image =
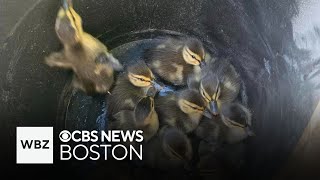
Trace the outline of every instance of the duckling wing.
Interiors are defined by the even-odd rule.
[[[113,121],[109,121],[108,124],[108,129],[111,130],[117,129],[124,130],[131,130],[135,128],[134,115],[133,111],[127,110],[123,110],[113,115],[114,119],[115,118]]]
[[[88,94],[91,95],[98,93],[104,94],[108,91],[113,83],[113,73],[109,73],[106,66],[104,65],[98,65],[91,63],[87,63],[82,65],[78,65],[75,69],[77,70],[75,71],[74,72],[74,79],[73,83],[74,87],[75,87],[82,90]]]
[[[238,96],[240,88],[240,80],[238,76],[234,76],[233,74],[227,74],[224,78],[222,82],[221,90],[221,94],[219,98],[221,102],[230,102],[234,100]]]
[[[182,49],[183,45],[181,43],[165,42],[167,43],[160,44],[155,47],[148,49],[145,53],[145,58],[148,65],[152,70],[152,71],[166,81],[167,81],[175,85],[182,85],[186,84],[187,78],[187,77],[193,70],[193,66],[191,65],[186,64],[186,63],[183,59],[182,53]]]
[[[153,61],[157,59],[161,59],[164,60],[169,58],[169,59],[179,55],[182,57],[182,54],[180,53],[182,46],[183,48],[183,44],[182,42],[175,39],[169,38],[165,39],[156,39],[157,43],[155,43],[153,47],[150,48],[145,51],[144,55],[146,62]]]
[[[177,106],[176,103],[177,99],[175,95],[175,93],[171,93],[165,96],[160,96],[156,97],[155,102],[155,107],[156,111],[158,114],[158,116],[160,124],[167,124],[171,126],[175,126],[175,121],[177,114],[180,110]]]
[[[216,123],[214,119],[204,118],[203,118],[198,126],[195,131],[196,136],[207,141],[211,141],[218,140],[219,135],[220,131],[219,125]]]
[[[179,107],[177,105],[177,98],[175,94],[173,94],[163,97],[157,97],[155,105],[156,112],[158,113],[158,117],[159,119],[160,125],[167,125],[173,127],[175,127],[182,131],[186,133],[188,133],[194,130],[198,124],[194,123],[190,118],[188,115],[181,111]]]
[[[197,78],[196,75],[190,75],[189,77],[188,75],[187,84],[188,88],[194,90],[198,91],[200,86],[200,79],[202,78]]]
[[[247,126],[247,125],[251,126],[252,122],[252,115],[249,109],[247,108],[243,105],[239,103],[226,103],[221,106],[221,113],[226,117],[232,121],[239,124],[243,126]]]
[[[111,116],[112,115],[122,110],[134,110],[134,108],[139,100],[145,95],[142,89],[138,87],[132,85],[125,77],[127,75],[123,75],[119,77],[116,83],[116,84],[109,97],[107,97],[108,108],[108,112]]]

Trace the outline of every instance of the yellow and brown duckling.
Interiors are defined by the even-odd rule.
[[[200,93],[205,101],[207,102],[209,109],[213,115],[219,114],[219,109],[222,103],[226,103],[231,102],[235,100],[239,93],[241,81],[239,74],[236,72],[235,68],[231,65],[227,59],[221,59],[207,65],[202,72],[202,77],[200,81],[199,88]]]
[[[55,52],[46,57],[45,60],[46,64],[51,67],[55,67],[72,70],[74,72],[73,83],[74,87],[83,91],[90,95],[97,93],[103,94],[108,92],[114,81],[114,70],[121,70],[122,66],[117,59],[112,56],[104,44],[102,44],[99,40],[87,33],[83,30],[81,17],[77,13],[72,6],[71,0],[63,0],[63,6],[59,11],[56,19],[55,28],[56,33],[60,41],[63,45],[63,50],[59,52]]]
[[[110,121],[109,128],[110,129],[132,130],[143,130],[144,141],[149,141],[149,139],[153,137],[157,132],[159,127],[159,123],[157,114],[154,108],[154,101],[153,97],[148,96],[143,98],[137,103],[137,104],[133,111],[129,110],[123,110],[119,112],[114,115],[115,120],[114,121]]]
[[[144,146],[145,151],[143,159],[149,167],[162,169],[165,170],[173,170],[177,168],[184,168],[188,166],[188,164],[192,157],[193,153],[191,143],[187,136],[181,131],[176,128],[167,126],[163,126],[159,131],[157,135],[153,138],[146,144]]]
[[[249,136],[253,136],[254,134],[250,128],[252,124],[252,115],[249,109],[239,103],[224,103],[221,108],[221,112],[219,116],[212,116],[212,118],[206,118],[202,119],[199,125],[196,130],[196,134],[199,138],[209,142],[218,141],[218,142],[232,144],[237,143],[243,140]]]
[[[146,53],[146,61],[148,65],[152,70],[156,74],[162,78],[162,79],[175,85],[186,85],[188,76],[193,73],[198,73],[200,70],[200,65],[204,65],[205,52],[204,48],[202,44],[198,39],[192,38],[177,39],[169,38],[155,47],[150,49]]]
[[[142,61],[138,61],[133,64],[128,66],[125,72],[119,76],[112,91],[110,96],[108,98],[108,112],[111,116],[115,114],[122,110],[134,110],[135,107],[140,99],[146,97],[150,88],[154,88],[160,90],[162,87],[157,83],[153,74],[146,64]]]
[[[185,89],[180,91],[170,94],[166,96],[158,96],[156,99],[156,110],[159,116],[160,124],[170,125],[168,126],[176,127],[181,130],[185,133],[189,133],[193,131],[197,127],[205,109],[206,105],[204,101],[198,91],[187,89]]]

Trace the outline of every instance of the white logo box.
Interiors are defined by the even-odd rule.
[[[53,164],[53,127],[17,127],[16,130],[16,163],[19,164]]]

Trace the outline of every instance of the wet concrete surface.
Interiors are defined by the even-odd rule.
[[[0,28],[0,43],[4,43],[3,42],[10,33],[10,32],[18,22],[22,19],[29,9],[33,7],[34,5],[38,0],[22,0],[24,1],[18,0],[9,0],[11,1],[5,0],[0,0],[0,23],[1,21]]]

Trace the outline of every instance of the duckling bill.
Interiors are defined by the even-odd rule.
[[[103,94],[107,93],[110,89],[114,81],[114,70],[121,70],[122,66],[117,59],[112,56],[108,51],[107,47],[94,37],[84,31],[82,25],[82,20],[78,13],[73,8],[71,0],[64,0],[63,5],[59,10],[55,24],[55,30],[58,37],[63,46],[63,50],[51,54],[45,58],[45,63],[51,67],[56,67],[64,69],[72,70],[74,74],[72,83],[74,87],[83,91],[90,95],[98,93]]]
[[[149,49],[146,53],[146,61],[148,65],[152,70],[156,74],[166,81],[178,86],[182,85],[186,85],[188,76],[194,73],[199,73],[200,69],[200,65],[204,65],[205,51],[201,42],[194,38],[188,38],[176,39],[170,38],[159,44],[157,47]]]

